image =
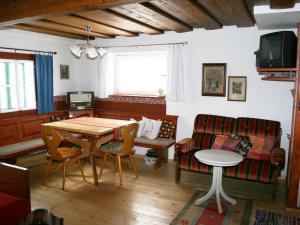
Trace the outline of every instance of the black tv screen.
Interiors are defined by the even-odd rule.
[[[297,40],[296,35],[291,31],[279,31],[281,32],[276,32],[263,35],[260,38],[259,61],[259,66],[262,68],[266,68],[270,67],[277,68],[292,68],[296,67]]]

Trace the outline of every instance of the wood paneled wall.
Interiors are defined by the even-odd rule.
[[[68,116],[66,96],[57,96],[54,98],[56,113],[38,115],[36,110],[31,110],[7,113],[0,113],[0,146],[2,146],[28,140],[40,137],[40,132],[41,124],[44,123],[50,122],[52,116],[57,116],[66,117]],[[96,98],[94,104],[94,116],[97,117],[113,118],[118,119],[127,119],[132,118],[139,119],[143,116],[147,116],[151,118],[156,115],[166,115],[166,108],[165,99],[161,97],[153,97],[111,96],[106,99],[100,99]]]
[[[54,112],[56,113],[38,115],[32,112],[20,112],[8,113],[4,113],[0,114],[0,134],[1,132],[0,139],[0,146],[11,144],[32,139],[40,137],[40,133],[41,123],[45,123],[50,121],[52,116],[62,116],[66,115],[66,111]]]

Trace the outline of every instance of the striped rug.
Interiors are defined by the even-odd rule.
[[[276,212],[271,212],[260,210],[256,210],[255,217],[254,221],[252,225],[300,225],[300,215],[297,217],[286,215]]]
[[[205,202],[199,206],[197,206],[194,204],[197,199],[205,195],[207,193],[201,190],[197,190],[183,208],[177,215],[169,225],[230,225],[234,224],[245,225],[249,225],[249,223],[252,207],[252,200],[248,200],[239,198],[235,198],[238,204],[232,205],[224,201],[222,203],[223,213],[221,214],[218,213],[217,205],[215,199],[212,198]]]

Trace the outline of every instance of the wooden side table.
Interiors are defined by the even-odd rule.
[[[212,184],[210,189],[206,195],[196,200],[195,204],[198,205],[206,201],[214,194],[216,195],[216,199],[218,208],[218,211],[221,215],[222,211],[222,208],[220,199],[220,195],[227,201],[234,205],[236,204],[236,201],[225,194],[222,185],[222,173],[223,167],[235,166],[236,165],[243,161],[243,157],[239,154],[234,152],[223,150],[217,150],[203,150],[195,152],[195,157],[202,163],[213,166],[213,177]]]

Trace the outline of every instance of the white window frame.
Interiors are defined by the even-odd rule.
[[[5,113],[12,112],[29,110],[36,109],[36,94],[35,97],[34,103],[35,101],[34,107],[28,107],[24,108],[20,106],[20,89],[25,87],[34,88],[35,91],[35,86],[34,69],[35,65],[34,64],[34,60],[20,59],[15,59],[7,58],[9,59],[4,58],[0,58],[0,62],[2,63],[9,62],[14,63],[15,70],[16,76],[16,83],[15,85],[10,83],[10,84],[3,85],[0,87],[15,87],[16,89],[16,108],[12,109],[2,109],[0,100],[0,113]],[[33,65],[33,75],[32,73],[33,79],[33,83],[32,85],[28,85],[20,84],[20,80],[19,76],[18,65],[20,62],[29,62],[27,61],[31,61]]]
[[[137,55],[145,55],[153,53],[156,54],[160,54],[165,57],[165,71],[163,75],[163,76],[167,76],[167,50],[165,49],[157,49],[153,50],[149,50],[131,51],[133,50],[126,51],[114,52],[110,54],[111,59],[110,60],[111,64],[109,70],[111,71],[108,73],[113,75],[108,79],[110,79],[109,83],[110,83],[109,87],[110,91],[109,92],[114,95],[133,96],[153,96],[155,97],[160,96],[159,91],[149,93],[149,92],[132,91],[128,92],[123,92],[120,88],[120,81],[118,78],[119,75],[118,70],[118,65],[117,61],[119,56],[132,55],[132,56]],[[163,92],[165,95],[167,86],[167,81],[165,81],[165,84],[163,88]]]

